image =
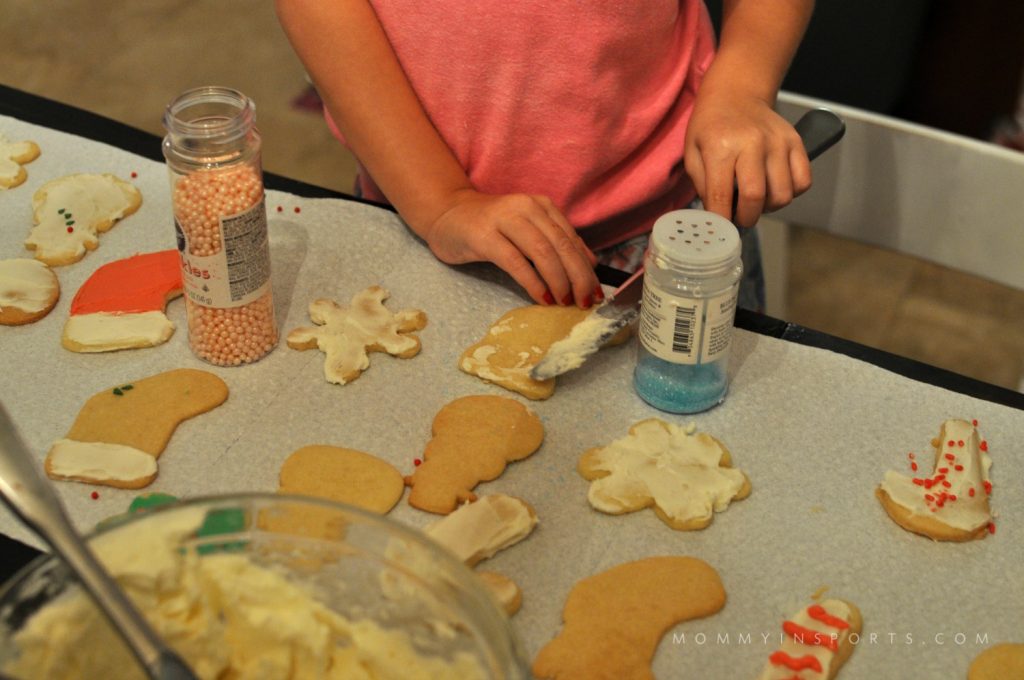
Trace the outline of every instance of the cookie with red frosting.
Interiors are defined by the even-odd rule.
[[[62,336],[62,346],[76,352],[102,352],[123,349],[155,346],[166,342],[174,331],[174,325],[164,313],[168,301],[182,294],[181,261],[176,249],[136,255],[109,263],[98,268],[81,287],[71,303],[70,317],[65,324]]]

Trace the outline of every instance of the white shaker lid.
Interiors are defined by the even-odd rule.
[[[658,255],[671,263],[700,268],[714,268],[724,265],[740,256],[741,243],[737,227],[724,217],[708,211],[692,209],[682,209],[663,214],[654,224],[651,237],[651,243]]]

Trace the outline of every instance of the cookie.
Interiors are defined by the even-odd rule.
[[[711,523],[714,513],[724,511],[732,500],[742,499],[749,495],[752,486],[744,473],[732,467],[730,454],[721,441],[706,433],[696,433],[693,423],[685,429],[657,418],[651,418],[637,423],[630,428],[628,435],[604,447],[590,449],[580,458],[577,468],[581,475],[592,482],[588,492],[588,500],[595,509],[610,514],[624,514],[651,506],[662,521],[677,530],[701,530]]]
[[[5,135],[0,134],[0,189],[7,189],[15,187],[23,183],[27,177],[27,173],[23,165],[35,160],[40,155],[40,149],[36,143],[32,141],[11,142]]]
[[[532,400],[548,399],[555,390],[555,378],[535,381],[529,373],[554,343],[568,337],[574,327],[586,318],[592,311],[573,307],[532,305],[512,310],[504,315],[490,327],[485,337],[465,350],[459,361],[459,368],[465,372],[520,394]],[[630,336],[628,327],[611,339],[606,346],[623,343]]]
[[[111,174],[74,174],[49,181],[37,190],[33,197],[34,224],[24,245],[35,252],[35,258],[51,266],[69,265],[82,259],[88,250],[96,249],[99,244],[98,234],[108,231],[117,221],[137,211],[143,201],[140,192],[131,184]]]
[[[1024,644],[1016,643],[1003,643],[992,646],[980,653],[971,663],[968,670],[968,680],[1019,680],[1024,678]]]
[[[53,479],[70,480],[122,488],[141,488],[152,482],[158,472],[157,461],[177,426],[185,420],[213,409],[227,399],[228,389],[224,381],[212,373],[195,369],[176,369],[102,391],[88,399],[65,437],[53,444],[44,461],[45,472]]]
[[[46,264],[36,260],[25,258],[0,260],[0,325],[20,325],[32,323],[46,316],[57,303],[60,293],[60,286],[56,275]]]
[[[532,532],[538,521],[535,512],[531,506],[521,499],[501,494],[492,494],[463,505],[448,515],[424,528],[426,534],[470,567],[523,540]],[[522,591],[510,578],[495,572],[477,572],[488,589],[510,616],[521,607]]]
[[[491,494],[460,506],[447,516],[426,526],[423,531],[431,538],[445,547],[459,559],[471,567],[524,539],[532,532],[538,522],[536,514],[531,506],[520,499],[502,494]]]
[[[475,573],[483,581],[484,585],[501,606],[507,615],[511,617],[518,612],[522,604],[522,591],[516,583],[507,577],[499,573],[490,571],[480,571]]]
[[[174,332],[174,325],[164,313],[168,301],[182,294],[181,259],[176,249],[141,254],[107,263],[96,269],[80,288],[71,303],[70,314],[62,333],[62,345],[70,351],[91,353],[154,346],[165,343]]]
[[[911,472],[918,472],[920,468],[932,467],[931,475],[910,477],[891,470],[886,472],[882,482],[876,489],[876,496],[889,516],[903,529],[940,541],[965,541],[982,538],[994,529],[989,501],[992,485],[988,475],[991,465],[987,443],[981,439],[975,424],[962,420],[947,420],[942,424],[938,438],[932,441],[931,461],[924,455],[917,457],[913,452],[908,455]]]
[[[782,646],[770,655],[759,680],[832,680],[853,652],[862,629],[862,617],[858,608],[852,603],[838,599],[828,599],[821,602],[810,605],[782,624],[784,636]]]
[[[324,369],[325,378],[332,383],[343,385],[354,380],[369,367],[369,352],[384,352],[400,358],[411,358],[420,351],[420,340],[411,332],[425,328],[428,319],[422,310],[406,309],[392,314],[382,304],[389,296],[389,292],[379,286],[372,286],[352,297],[350,307],[345,308],[330,300],[320,299],[313,301],[309,307],[310,320],[317,326],[296,328],[287,335],[288,347],[300,350],[318,348],[326,354]]]
[[[433,437],[426,446],[421,464],[405,481],[412,488],[409,498],[410,504],[424,511],[445,514],[452,512],[459,503],[477,499],[472,491],[478,483],[495,479],[502,473],[508,463],[526,458],[539,448],[544,436],[544,430],[539,418],[522,404],[510,398],[486,395],[474,395],[457,399],[444,406],[435,417],[432,426]]]
[[[533,675],[542,680],[613,680],[653,678],[650,667],[659,642],[666,631],[680,622],[712,615],[724,607],[726,594],[718,574],[710,565],[697,558],[673,557],[652,557],[619,565],[599,574],[581,580],[570,591],[563,612],[563,626],[559,634],[540,651],[532,667]]]
[[[287,457],[280,470],[279,491],[285,493],[312,496],[352,505],[383,515],[391,510],[400,499],[404,491],[404,481],[400,472],[390,464],[374,456],[360,451],[328,445],[313,445],[300,448]]]

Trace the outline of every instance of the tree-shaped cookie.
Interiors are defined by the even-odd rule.
[[[39,156],[40,150],[36,142],[28,141],[13,142],[0,133],[0,189],[12,188],[21,184],[26,180],[27,174],[23,166]]]
[[[539,418],[522,404],[510,398],[486,395],[474,395],[457,399],[444,406],[435,417],[432,426],[433,436],[425,448],[422,464],[405,481],[412,488],[409,499],[411,505],[425,511],[441,514],[451,513],[459,503],[477,499],[472,491],[478,483],[495,479],[502,473],[508,463],[526,458],[539,448],[544,436],[544,429]]]
[[[420,340],[411,332],[424,328],[428,319],[422,310],[408,309],[392,313],[382,305],[389,296],[389,292],[379,286],[371,286],[353,297],[347,309],[328,299],[316,299],[309,305],[309,316],[315,327],[302,327],[292,330],[287,337],[287,346],[299,350],[318,348],[325,353],[324,375],[329,382],[343,385],[357,378],[369,365],[369,352],[384,352],[400,358],[410,358],[420,351]]]
[[[142,195],[133,185],[111,174],[74,174],[51,180],[38,189],[33,197],[34,224],[24,245],[35,252],[35,258],[51,266],[67,265],[79,261],[87,251],[97,248],[99,244],[98,234],[107,231],[119,220],[137,211],[142,202]]]
[[[579,460],[578,469],[582,476],[592,481],[587,498],[594,508],[610,514],[623,514],[652,506],[660,519],[676,530],[702,529],[712,522],[714,512],[725,510],[732,500],[745,498],[750,492],[750,484],[743,472],[731,467],[730,453],[719,440],[705,433],[696,433],[694,426],[683,428],[653,417],[630,427],[629,435],[606,446],[589,450]]]

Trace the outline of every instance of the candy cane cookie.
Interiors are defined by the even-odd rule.
[[[992,488],[989,472],[992,463],[986,442],[980,437],[975,424],[962,420],[947,420],[942,424],[939,437],[931,441],[934,451],[933,471],[930,475],[909,477],[894,471],[887,471],[875,494],[885,510],[897,524],[908,531],[929,537],[938,541],[966,541],[981,538],[994,531],[989,499]],[[926,463],[911,452],[908,456],[911,470],[915,472]]]
[[[758,680],[832,680],[854,651],[856,637],[861,633],[862,619],[859,609],[851,603],[841,599],[830,599],[810,605],[782,624],[785,638],[780,648],[770,655]]]

